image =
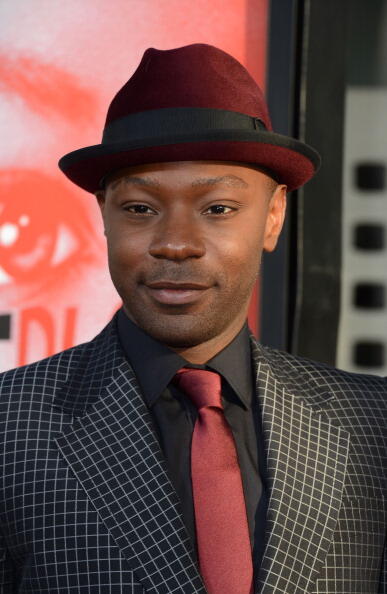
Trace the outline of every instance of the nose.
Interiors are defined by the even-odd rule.
[[[200,258],[204,256],[205,252],[205,243],[197,221],[192,220],[189,216],[185,216],[181,215],[174,217],[168,217],[159,223],[149,247],[149,254],[156,258],[180,261],[190,258]]]

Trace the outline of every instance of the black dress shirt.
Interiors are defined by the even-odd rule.
[[[183,519],[196,551],[196,540],[190,466],[190,453],[192,434],[198,411],[187,396],[170,382],[181,367],[208,369],[219,373],[222,378],[222,398],[225,416],[234,435],[241,471],[255,572],[259,566],[263,551],[266,508],[266,487],[263,450],[258,403],[256,396],[251,359],[249,332],[246,324],[229,345],[204,365],[192,365],[176,353],[147,334],[131,321],[121,308],[117,316],[119,337],[125,354],[135,373],[145,402],[150,411],[158,438],[167,463],[170,478],[180,499]]]

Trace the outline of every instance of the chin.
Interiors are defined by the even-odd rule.
[[[223,327],[218,327],[220,322],[216,323],[214,320],[203,319],[198,315],[177,315],[145,317],[142,311],[142,315],[134,316],[130,315],[131,319],[143,330],[153,338],[161,343],[166,345],[174,349],[178,349],[194,347],[207,341],[213,338],[222,332]]]
[[[209,340],[215,336],[207,330],[205,333],[201,328],[196,327],[184,328],[168,327],[164,326],[160,328],[159,324],[157,327],[151,326],[153,327],[143,328],[146,332],[161,343],[166,345],[173,349],[178,349],[191,348],[201,344]]]

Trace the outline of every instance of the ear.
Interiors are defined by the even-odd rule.
[[[95,194],[97,201],[103,215],[103,211],[105,203],[105,191],[103,190],[98,190]]]
[[[95,194],[101,213],[104,224],[104,234],[106,237],[105,218],[104,216],[105,212],[106,194],[104,190],[100,190],[95,193]]]
[[[265,227],[263,247],[264,250],[270,252],[274,250],[284,222],[286,209],[286,195],[287,187],[284,185],[278,185],[270,199]]]

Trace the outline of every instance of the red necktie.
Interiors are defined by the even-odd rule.
[[[191,470],[198,552],[200,569],[208,594],[251,594],[253,586],[253,571],[251,550],[245,504],[240,470],[233,435],[224,415],[221,397],[221,377],[216,373],[204,370],[182,368],[173,380],[198,408],[198,417],[193,431],[191,451]]]

